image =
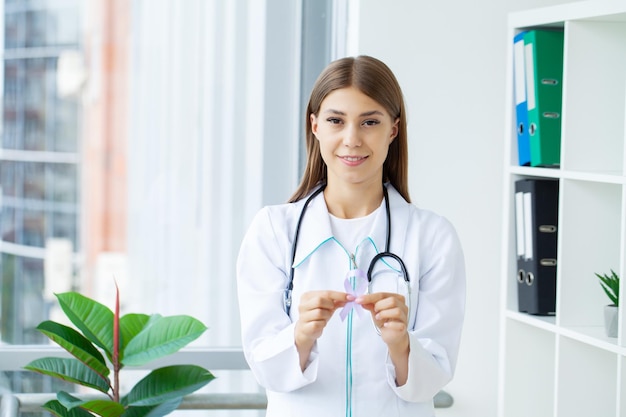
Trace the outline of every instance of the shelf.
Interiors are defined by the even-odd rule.
[[[626,176],[619,172],[614,170],[612,171],[608,170],[604,171],[588,172],[565,170],[553,168],[527,167],[523,166],[512,166],[508,168],[509,173],[521,176],[528,177],[546,178],[567,179],[594,182],[626,185]]]
[[[532,315],[520,312],[508,310],[506,314],[507,318],[522,323],[541,329],[553,332],[557,332],[556,323],[556,316],[542,316]]]
[[[626,355],[626,349],[617,345],[617,339],[606,336],[603,326],[574,326],[570,327],[562,327],[558,330],[559,334],[570,339],[595,347],[601,350],[618,354]]]
[[[591,0],[512,13],[508,21],[509,49],[508,53],[504,156],[501,305],[499,417],[535,416],[564,417],[583,415],[626,417],[626,311],[621,308],[618,338],[607,337],[604,328],[604,306],[610,302],[594,273],[608,273],[611,269],[626,277],[626,2],[619,0]],[[560,166],[547,168],[518,166],[516,123],[516,112],[513,93],[513,35],[527,28],[561,28],[564,33]],[[556,311],[554,316],[536,316],[518,311],[517,257],[515,227],[515,181],[526,179],[558,179],[559,186],[556,266]],[[620,285],[621,300],[626,299],[626,285]]]
[[[549,26],[562,25],[564,21],[579,20],[585,20],[611,22],[626,22],[626,12],[623,3],[616,1],[588,1],[574,2],[569,4],[546,7],[517,12],[509,15],[508,23],[510,27],[523,28],[542,26]]]
[[[607,337],[605,333],[603,325],[593,326],[557,326],[555,316],[537,316],[515,311],[507,311],[506,317],[512,321],[522,323],[531,327],[554,333],[568,338],[597,348],[605,351],[623,355],[626,355],[626,347],[618,346],[616,338]]]

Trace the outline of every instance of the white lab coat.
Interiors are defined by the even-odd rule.
[[[290,317],[283,310],[283,294],[289,278],[293,236],[304,202],[264,207],[254,218],[242,242],[237,265],[238,292],[241,316],[243,349],[249,365],[259,384],[266,388],[268,399],[267,416],[314,417],[324,416],[387,417],[399,416],[430,417],[434,415],[432,398],[453,376],[458,352],[465,305],[465,274],[463,254],[455,229],[445,218],[407,203],[392,186],[388,186],[392,225],[390,251],[404,259],[410,279],[411,293],[409,370],[407,384],[396,387],[394,367],[389,359],[386,346],[374,328],[369,312],[352,313],[352,319],[341,320],[337,310],[314,346],[307,368],[302,373],[294,340],[294,327],[298,317],[298,303],[303,292],[322,289],[344,291],[344,280],[350,265],[349,254],[332,236],[328,211],[322,193],[311,202],[302,221],[295,259],[295,276]],[[384,250],[387,228],[385,207],[376,216],[370,235],[355,252],[357,267],[366,270],[373,255]],[[351,393],[347,388],[351,378]]]

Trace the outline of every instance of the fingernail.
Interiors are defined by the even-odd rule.
[[[348,301],[353,301],[357,298],[354,295],[348,294],[346,298],[347,298]]]
[[[354,301],[357,303],[362,303],[363,301],[363,297],[361,296],[357,297],[356,298]]]
[[[380,320],[380,314],[376,314],[375,317],[376,320]]]

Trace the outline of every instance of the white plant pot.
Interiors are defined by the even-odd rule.
[[[618,307],[612,304],[613,305],[606,305],[604,308],[604,319],[606,335],[609,337],[617,337],[618,329]]]

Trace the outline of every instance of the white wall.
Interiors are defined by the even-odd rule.
[[[355,41],[357,53],[372,55],[384,60],[396,74],[405,94],[409,119],[411,197],[417,205],[435,210],[449,218],[456,226],[465,250],[468,282],[466,320],[456,378],[446,389],[455,397],[453,408],[439,410],[437,416],[487,417],[496,415],[497,387],[499,290],[503,148],[505,92],[506,38],[507,14],[512,11],[563,3],[565,0],[483,0],[467,1],[359,0],[351,3],[358,8],[358,35]]]

